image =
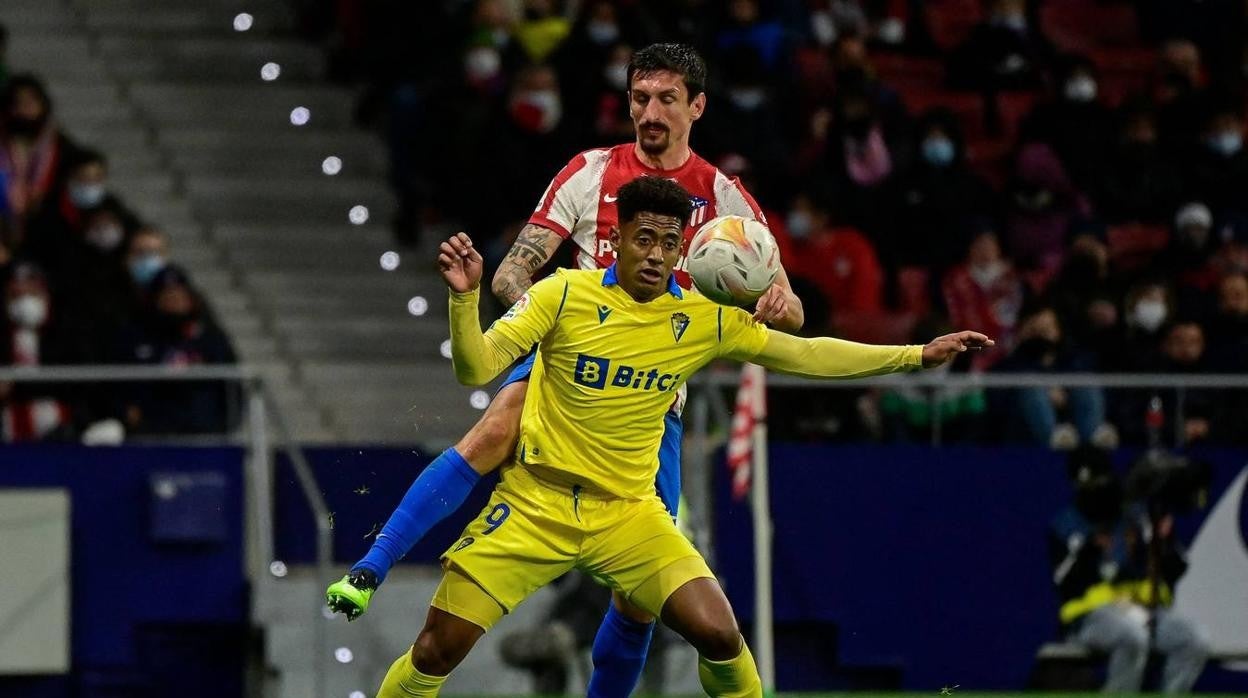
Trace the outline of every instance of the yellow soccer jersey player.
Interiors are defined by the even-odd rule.
[[[671,280],[689,204],[688,194],[672,180],[643,176],[617,190],[621,229],[614,233],[618,263],[605,271],[563,271],[543,281],[486,332],[480,329],[477,302],[482,260],[463,233],[442,244],[439,265],[451,291],[452,353],[456,374],[464,383],[485,384],[537,343],[539,350],[525,405],[515,462],[507,467],[488,505],[444,556],[445,574],[432,602],[427,621],[409,656],[397,660],[384,679],[379,697],[432,696],[484,631],[538,588],[573,568],[584,570],[675,630],[698,650],[701,683],[710,696],[760,697],[761,681],[726,598],[699,553],[678,530],[654,490],[658,448],[672,392],[706,363],[718,357],[749,360],[793,374],[826,377],[861,376],[937,365],[972,347],[991,346],[991,340],[973,331],[942,337],[925,346],[877,347],[824,338],[801,339],[768,330],[743,311],[716,305],[695,293],[683,293]]]

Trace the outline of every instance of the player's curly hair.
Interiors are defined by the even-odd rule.
[[[631,87],[635,75],[643,76],[660,71],[668,71],[681,75],[688,92],[688,100],[691,101],[705,90],[707,78],[707,65],[701,55],[691,46],[679,43],[656,43],[648,46],[634,53],[627,68],[627,84]]]
[[[689,193],[680,185],[670,179],[643,175],[620,187],[617,193],[618,198],[617,209],[619,222],[623,224],[633,220],[639,211],[675,217],[683,223],[691,214],[691,199]]]

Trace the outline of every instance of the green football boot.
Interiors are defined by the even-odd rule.
[[[376,577],[372,571],[365,569],[359,569],[351,572],[339,581],[334,583],[329,586],[326,593],[327,605],[333,612],[345,614],[348,621],[352,621],[364,614],[367,609],[372,596],[378,585]]]

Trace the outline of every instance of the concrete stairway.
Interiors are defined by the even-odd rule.
[[[456,439],[479,415],[470,391],[455,384],[440,348],[446,337],[445,292],[432,272],[429,253],[401,253],[398,269],[383,271],[378,259],[392,247],[387,227],[395,205],[385,179],[385,146],[375,135],[352,128],[353,92],[323,83],[323,51],[286,37],[292,20],[281,0],[4,0],[0,16],[13,32],[12,63],[46,77],[60,118],[72,136],[109,154],[115,188],[139,214],[170,232],[175,259],[190,269],[231,335],[243,361],[261,369],[300,441],[423,443],[436,448]],[[248,32],[234,31],[234,17],[244,9],[255,18]],[[366,206],[369,220],[357,226],[347,219],[354,206]],[[341,172],[331,177],[321,170],[328,156],[341,158]],[[260,67],[271,62],[281,67],[276,81],[263,81]],[[311,112],[305,126],[291,124],[296,106]],[[417,318],[407,308],[419,296],[426,311]]]

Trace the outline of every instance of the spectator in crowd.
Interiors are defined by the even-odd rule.
[[[1156,276],[1172,280],[1176,288],[1176,303],[1180,314],[1202,314],[1212,301],[1215,289],[1220,275],[1213,258],[1217,249],[1213,231],[1213,214],[1209,207],[1201,202],[1190,202],[1179,208],[1175,215],[1173,231],[1168,248],[1155,259]]]
[[[63,181],[65,165],[75,148],[61,132],[54,121],[51,101],[42,83],[30,74],[13,75],[8,81],[3,98],[3,132],[0,136],[0,172],[5,173],[7,206],[15,225],[12,242],[19,246],[24,236],[26,222],[35,215]]]
[[[54,205],[45,206],[39,214],[32,218],[21,254],[41,264],[58,285],[75,283],[72,267],[73,250],[80,249],[83,242],[94,249],[109,251],[116,249],[121,240],[116,233],[128,234],[138,226],[137,218],[108,189],[106,157],[92,149],[76,149],[66,164],[66,181]],[[95,226],[88,225],[94,219]],[[108,225],[100,224],[107,219]]]
[[[1076,189],[1054,151],[1047,145],[1035,143],[1022,146],[1015,163],[1013,176],[1008,188],[1008,204],[1005,223],[1007,245],[1012,257],[1026,269],[1034,271],[1043,286],[1059,268],[1065,253],[1067,240],[1075,225],[1089,218],[1091,211],[1090,203],[1082,193]]]
[[[1246,213],[1243,195],[1248,189],[1248,154],[1243,147],[1243,121],[1240,107],[1230,102],[1222,102],[1208,109],[1201,134],[1200,141],[1189,153],[1184,170],[1184,179],[1190,196],[1207,202],[1216,209],[1233,208]]]
[[[1072,345],[1084,348],[1094,356],[1097,370],[1103,370],[1117,361],[1117,340],[1120,334],[1120,314],[1116,304],[1120,292],[1110,274],[1108,247],[1102,240],[1090,233],[1082,233],[1073,238],[1070,252],[1051,287],[1050,295],[1066,340]]]
[[[1170,156],[1178,156],[1198,139],[1206,94],[1206,83],[1200,51],[1196,44],[1186,38],[1171,38],[1162,43],[1159,51],[1153,88],[1153,98],[1159,107],[1159,121],[1163,138],[1162,145]]]
[[[1105,398],[1102,388],[1054,386],[1050,388],[1034,387],[1011,390],[1003,410],[995,411],[1008,416],[1002,426],[1008,438],[1018,438],[1059,449],[1070,449],[1082,443],[1108,448],[1117,446],[1117,434],[1105,419]],[[1046,302],[1037,302],[1020,313],[1013,351],[996,365],[995,370],[1003,372],[1036,373],[1066,373],[1087,371],[1093,368],[1093,359],[1087,351],[1067,342],[1056,308]]]
[[[145,293],[151,283],[169,264],[169,242],[166,233],[153,226],[143,226],[136,230],[130,239],[126,249],[125,266],[133,288],[137,296]]]
[[[816,181],[796,197],[785,221],[789,242],[785,251],[786,267],[791,274],[807,279],[817,286],[834,314],[855,314],[880,312],[883,307],[884,275],[872,245],[861,233],[852,227],[834,224],[831,208],[835,203],[828,183]]]
[[[22,367],[80,363],[82,358],[73,339],[56,320],[46,278],[36,264],[19,263],[13,269],[5,285],[5,312],[2,324],[4,341],[0,348],[0,365]],[[3,440],[7,442],[68,439],[76,434],[75,420],[86,420],[82,404],[64,386],[24,382],[18,383],[0,382],[0,415]]]
[[[729,55],[740,46],[749,46],[760,60],[764,70],[773,75],[782,74],[789,68],[788,44],[785,30],[779,21],[764,17],[758,0],[728,0],[727,5],[728,17],[724,27],[716,38],[717,49],[725,55]]]
[[[1236,272],[1228,274],[1221,279],[1218,286],[1217,312],[1211,320],[1209,328],[1209,353],[1213,367],[1220,372],[1238,372],[1248,370],[1248,275]]]
[[[118,360],[123,363],[175,366],[227,364],[236,362],[235,355],[228,339],[215,322],[198,292],[193,289],[186,274],[178,267],[169,264],[153,279],[147,303],[133,322],[122,331],[118,345]],[[229,402],[236,399],[233,389],[216,382],[182,382],[174,384],[151,384],[134,386],[120,392],[120,410],[128,431],[133,433],[158,434],[219,433],[233,427]]]
[[[995,214],[995,195],[987,183],[966,164],[962,130],[952,112],[937,107],[920,116],[916,130],[915,163],[899,180],[891,209],[896,212],[895,230],[891,235],[899,252],[899,264],[928,267],[936,280],[954,263],[964,245],[963,232],[971,219]]]
[[[1025,120],[1021,127],[1020,141],[1045,143],[1051,146],[1076,185],[1086,188],[1096,183],[1103,174],[1103,164],[1107,159],[1115,127],[1113,114],[1098,98],[1098,78],[1095,66],[1085,55],[1065,55],[1058,60],[1052,98],[1040,103]]]
[[[515,26],[514,34],[517,42],[531,63],[538,64],[545,62],[561,45],[571,33],[571,23],[568,18],[562,14],[562,3],[557,0],[523,0],[522,18]]]
[[[976,371],[986,370],[1008,353],[1013,345],[1014,332],[1026,293],[1022,279],[1009,260],[1004,256],[994,227],[987,221],[982,220],[975,223],[963,262],[950,269],[943,280],[942,289],[945,304],[949,311],[951,325],[983,327],[997,342],[995,352],[977,352],[971,359],[971,368]]]
[[[1133,101],[1123,107],[1116,135],[1108,141],[1112,146],[1106,157],[1103,175],[1089,186],[1099,213],[1109,222],[1134,222],[1163,223],[1178,203],[1181,181],[1175,166],[1162,147],[1156,111],[1149,102]]]
[[[1124,505],[1123,486],[1111,467],[1107,455],[1094,451],[1076,451],[1067,462],[1074,493],[1074,502],[1055,517],[1049,528],[1048,543],[1055,587],[1061,604],[1059,614],[1064,634],[1071,640],[1110,655],[1104,692],[1111,693],[1137,693],[1141,690],[1150,648],[1167,656],[1160,687],[1167,693],[1188,693],[1201,674],[1208,652],[1197,626],[1168,608],[1176,584],[1188,569],[1184,548],[1175,535],[1173,517],[1167,514],[1158,521],[1155,530],[1147,518],[1130,512]],[[1152,609],[1153,594],[1148,572],[1148,548],[1155,535],[1159,548],[1160,605]],[[1150,613],[1156,618],[1155,637],[1150,639]]]
[[[1163,327],[1175,315],[1175,305],[1172,293],[1168,286],[1162,282],[1149,280],[1135,284],[1126,291],[1123,310],[1122,334],[1118,340],[1116,354],[1120,359],[1113,367],[1128,371],[1136,372],[1144,370],[1158,360]]]
[[[1037,89],[1043,84],[1044,74],[1052,55],[1052,47],[1042,33],[1034,17],[1029,16],[1026,0],[991,0],[987,19],[974,27],[969,37],[953,51],[948,63],[949,84],[956,89],[984,91]]]
[[[123,262],[126,252],[126,233],[124,221],[113,208],[101,207],[84,215],[81,235],[70,239],[61,253],[55,297],[69,325],[88,348],[91,358],[98,362],[107,361],[116,334],[128,322],[133,311],[134,294]]]

